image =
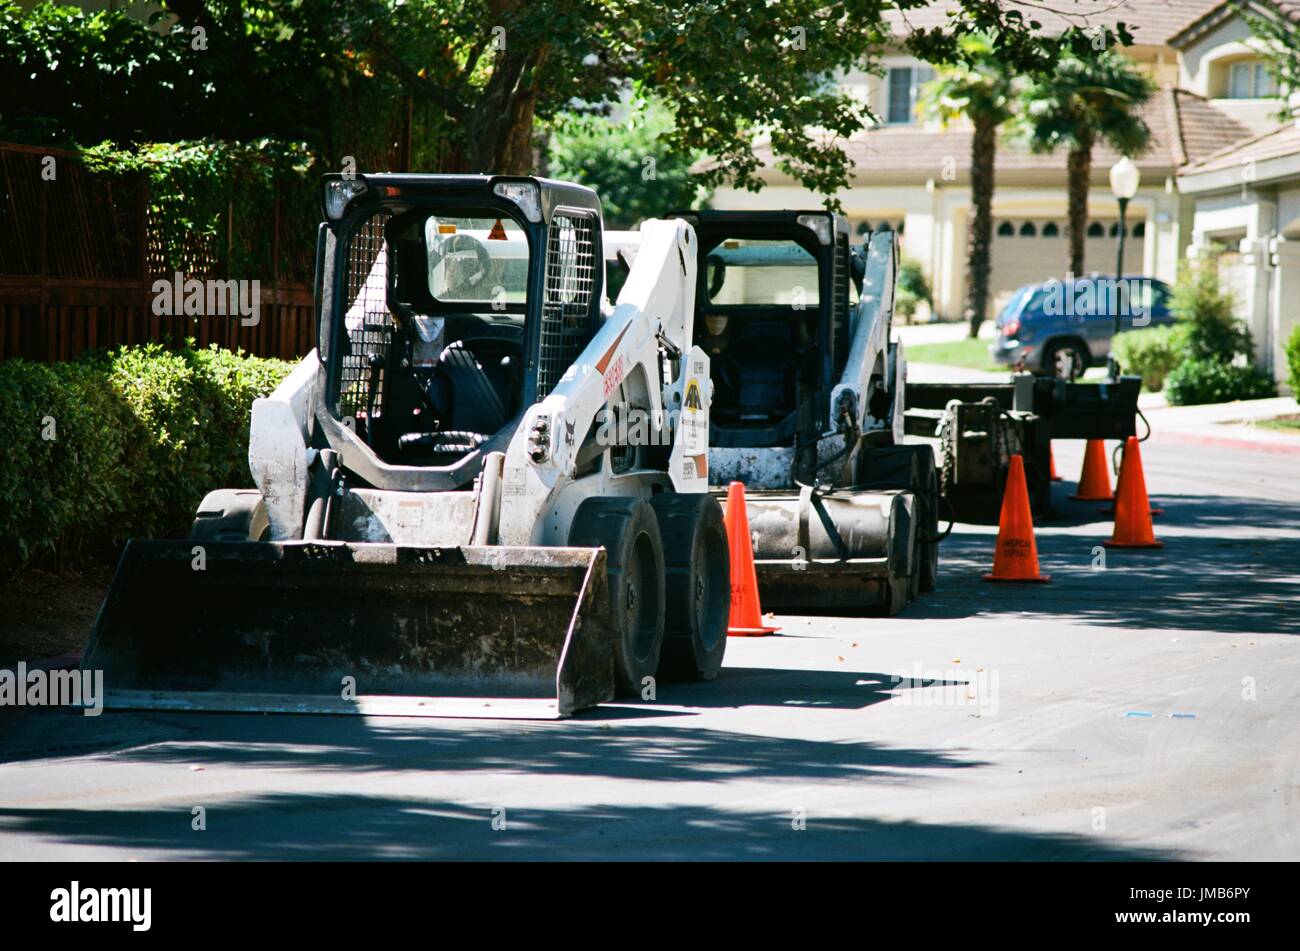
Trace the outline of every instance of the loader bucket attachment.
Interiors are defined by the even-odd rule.
[[[503,546],[426,548],[387,544],[135,541],[126,547],[84,654],[82,669],[103,670],[107,708],[129,709],[554,719],[614,698],[614,678],[604,549]]]

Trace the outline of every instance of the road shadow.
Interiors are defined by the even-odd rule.
[[[1166,495],[1156,500],[1167,513],[1155,521],[1155,534],[1164,547],[1145,551],[1102,548],[1112,529],[1111,521],[1097,521],[1097,535],[1055,534],[1041,529],[1035,534],[1041,569],[1053,577],[1047,585],[989,585],[979,579],[992,565],[994,538],[959,525],[941,547],[939,589],[909,606],[901,617],[945,619],[1007,615],[1100,625],[1237,634],[1300,634],[1300,507],[1286,503],[1239,497]],[[1101,507],[1088,502],[1088,511]]]
[[[114,847],[167,857],[230,860],[601,860],[733,861],[794,860],[943,860],[1142,861],[1179,859],[1179,852],[1132,847],[1085,835],[1042,834],[965,822],[958,824],[890,822],[868,817],[804,813],[804,829],[795,829],[800,790],[796,787],[768,799],[771,811],[684,805],[593,805],[548,809],[513,807],[507,794],[501,803],[473,810],[461,804],[375,795],[273,794],[205,804],[205,831],[194,831],[192,806],[132,810],[0,809],[0,835],[19,835],[86,847]]]
[[[718,777],[818,781],[867,779],[890,783],[909,783],[896,769],[966,769],[986,763],[952,753],[867,742],[844,742],[773,737],[714,729],[690,729],[646,720],[604,719],[596,709],[580,720],[527,722],[221,714],[105,714],[97,719],[57,713],[30,717],[31,733],[5,743],[8,760],[58,756],[42,744],[57,744],[69,755],[112,751],[114,762],[166,763],[192,767],[249,766],[363,773],[429,771],[448,773],[500,770],[534,776],[573,776],[672,782],[714,779]]]

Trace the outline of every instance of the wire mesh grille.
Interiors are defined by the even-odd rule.
[[[573,213],[553,216],[547,250],[537,389],[539,399],[550,393],[568,367],[574,363],[595,332],[592,302],[594,290],[594,215]]]
[[[372,404],[375,418],[382,414],[384,387],[384,369],[382,362],[372,370],[371,356],[387,360],[396,324],[386,304],[387,256],[384,235],[389,212],[380,210],[353,233],[347,252],[345,327],[349,343],[341,360],[339,413],[342,418],[369,419]]]

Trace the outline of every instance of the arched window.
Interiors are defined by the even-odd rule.
[[[877,230],[881,232],[889,232],[894,230],[890,222],[886,221],[882,221],[879,226]]]
[[[1059,237],[1059,226],[1054,222],[1048,221],[1050,222],[1045,223],[1040,234],[1044,237]]]
[[[872,230],[870,221],[862,221],[857,225],[856,234],[859,236],[865,236],[871,233]]]
[[[1019,230],[1019,235],[1022,237],[1035,237],[1037,234],[1036,226],[1031,221],[1026,221],[1021,226]]]
[[[1088,227],[1086,233],[1087,237],[1105,237],[1105,230],[1103,225],[1099,222],[1093,221]]]
[[[900,221],[897,228],[897,232],[901,237],[905,232],[905,219]]]
[[[1136,238],[1143,238],[1145,234],[1145,222],[1138,222],[1133,227],[1132,232],[1132,236]]]
[[[997,236],[1002,237],[1007,237],[1016,235],[1014,225],[1010,222],[1004,221],[997,227]]]
[[[1115,223],[1110,226],[1109,233],[1110,237],[1115,238],[1119,236],[1119,227],[1118,223]]]

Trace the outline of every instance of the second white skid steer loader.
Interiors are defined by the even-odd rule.
[[[693,342],[696,256],[694,229],[684,221],[647,221],[636,258],[614,307],[605,303],[603,230],[599,198],[586,187],[527,177],[380,174],[324,179],[317,251],[318,346],[275,391],[253,407],[248,461],[257,489],[213,491],[201,504],[188,541],[132,541],[125,551],[84,655],[83,667],[104,670],[108,706],[158,709],[553,718],[635,691],[658,673],[707,680],[717,674],[725,647],[730,571],[720,509],[707,486],[709,360]]]

